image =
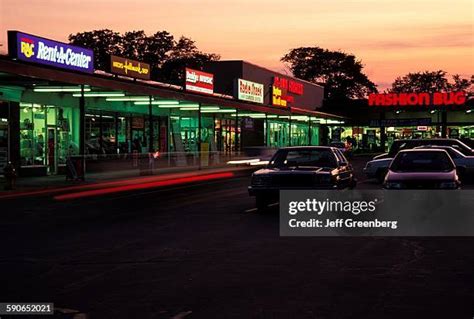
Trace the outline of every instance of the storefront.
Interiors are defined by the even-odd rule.
[[[63,173],[68,157],[75,155],[80,155],[103,166],[110,166],[111,159],[115,168],[125,167],[140,156],[158,152],[169,161],[177,165],[195,165],[199,163],[209,163],[213,154],[239,156],[251,147],[277,147],[289,145],[320,145],[320,129],[325,121],[345,121],[343,117],[316,111],[322,101],[322,88],[317,86],[317,98],[308,83],[304,82],[304,88],[312,98],[306,103],[300,103],[298,96],[304,96],[302,86],[298,85],[298,80],[287,77],[288,94],[284,89],[285,83],[277,89],[283,92],[280,98],[289,100],[285,107],[273,105],[269,97],[275,89],[274,79],[283,77],[272,72],[271,83],[258,83],[250,76],[244,80],[242,75],[229,79],[226,86],[232,86],[233,94],[226,94],[217,89],[217,74],[186,68],[186,81],[181,87],[149,80],[149,66],[140,62],[111,56],[111,70],[94,70],[91,64],[93,60],[92,51],[22,33],[11,33],[9,41],[10,56],[0,56],[0,161],[12,160],[22,175],[42,175]],[[36,45],[40,43],[61,53],[67,52],[63,62],[35,51]],[[206,154],[208,160],[202,161],[202,154]],[[297,95],[293,100],[290,91]],[[89,165],[88,170],[95,166]]]
[[[342,103],[327,106],[326,110],[331,110],[351,118],[345,125],[334,125],[330,127],[330,139],[344,141],[348,138],[358,141],[358,148],[366,150],[377,150],[388,149],[393,141],[398,139],[437,138],[445,137],[459,139],[471,143],[469,139],[474,139],[474,100],[468,98],[466,92],[437,92],[433,93],[376,94],[370,95],[368,100],[361,100]]]

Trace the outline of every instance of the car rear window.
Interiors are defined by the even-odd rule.
[[[337,162],[336,158],[334,154],[331,150],[327,149],[323,149],[311,150],[301,149],[303,150],[279,150],[275,155],[271,161],[269,166],[278,167],[308,166],[313,167],[328,167],[333,168],[337,167]]]
[[[402,172],[445,172],[453,170],[455,168],[452,161],[446,152],[442,151],[420,151],[418,152],[402,152],[397,155],[393,161],[390,167],[391,171]]]

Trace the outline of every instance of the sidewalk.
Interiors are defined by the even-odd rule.
[[[126,185],[134,185],[146,183],[153,183],[206,175],[230,172],[232,176],[250,174],[251,171],[255,170],[255,167],[239,167],[233,166],[207,167],[199,169],[196,165],[184,167],[163,168],[154,171],[154,175],[141,175],[139,169],[94,173],[86,174],[86,181],[67,181],[64,175],[60,175],[37,177],[28,177],[18,178],[15,189],[8,191],[4,190],[5,182],[4,178],[0,176],[0,199],[22,196],[60,193],[70,191],[81,191],[95,189],[100,189],[114,187],[122,187]]]

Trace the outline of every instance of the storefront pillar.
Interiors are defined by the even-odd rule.
[[[201,168],[201,163],[202,151],[201,147],[202,143],[202,121],[201,114],[202,116],[201,109],[202,106],[200,102],[199,104],[198,111],[198,139],[197,143],[198,149],[198,166],[200,170]]]
[[[269,130],[268,123],[268,115],[269,114],[265,113],[265,123],[264,127],[265,125],[264,134],[264,141],[265,139],[264,144],[267,148],[269,144],[268,141]]]
[[[447,112],[446,110],[442,110],[441,113],[441,136],[442,138],[446,138],[447,136]]]
[[[311,134],[312,136],[311,127],[311,118],[309,115],[308,120],[308,145],[311,146],[312,144],[312,138]]]
[[[239,139],[238,132],[239,114],[238,109],[236,109],[236,113],[235,126],[234,131],[235,129],[235,152],[236,154],[239,149]]]
[[[154,152],[153,141],[154,132],[153,131],[153,116],[152,103],[153,97],[151,96],[149,96],[149,106],[148,104],[149,110],[149,148],[148,148],[150,153]]]
[[[8,160],[11,161],[17,171],[19,171],[21,162],[20,153],[20,134],[17,132],[20,132],[20,107],[18,102],[8,102],[8,140],[8,148],[7,152]]]
[[[85,104],[84,89],[84,85],[81,85],[81,93],[79,99],[79,154],[82,158],[82,166],[84,169],[85,165],[85,112]]]
[[[292,146],[292,140],[291,142],[292,136],[292,126],[291,113],[289,116],[289,127],[288,142],[288,146]]]
[[[380,125],[380,151],[385,152],[385,147],[387,139],[386,129],[385,126]],[[385,121],[382,120],[385,120],[385,111],[381,111],[383,112],[380,112],[380,117],[381,123]]]
[[[115,145],[116,153],[119,154],[119,141],[118,137],[119,131],[119,113],[117,112],[115,112],[115,125],[114,129],[115,139]]]

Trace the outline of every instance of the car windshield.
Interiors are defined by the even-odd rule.
[[[333,168],[337,167],[336,157],[330,149],[297,149],[295,150],[279,150],[272,159],[269,165],[271,167],[298,167],[302,166],[317,167],[328,167]]]
[[[418,151],[416,152],[402,152],[397,155],[393,161],[390,167],[391,170],[397,172],[445,172],[453,170],[454,166],[451,160],[446,152],[442,151]]]

